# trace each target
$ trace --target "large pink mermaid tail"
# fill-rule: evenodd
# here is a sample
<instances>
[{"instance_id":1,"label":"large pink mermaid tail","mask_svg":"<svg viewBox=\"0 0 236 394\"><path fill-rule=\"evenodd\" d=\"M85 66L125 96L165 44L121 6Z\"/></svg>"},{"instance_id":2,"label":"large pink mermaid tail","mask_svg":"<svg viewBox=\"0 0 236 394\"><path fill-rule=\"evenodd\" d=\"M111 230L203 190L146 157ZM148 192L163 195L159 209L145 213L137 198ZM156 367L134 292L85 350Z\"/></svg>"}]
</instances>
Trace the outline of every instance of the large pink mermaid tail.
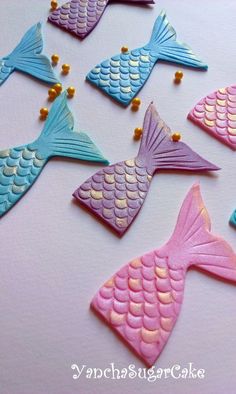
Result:
<instances>
[{"instance_id":1,"label":"large pink mermaid tail","mask_svg":"<svg viewBox=\"0 0 236 394\"><path fill-rule=\"evenodd\" d=\"M96 215L115 230L119 235L123 235L139 212L144 202L149 189L153 174L159 169L170 169L174 170L179 169L191 171L211 171L220 169L204 159L195 152L185 143L172 141L170 129L160 118L153 104L151 104L148 109L145 116L143 128L143 135L140 148L137 157L109 166L99 171L80 186L74 193L74 197L76 198Z\"/></svg>"},{"instance_id":2,"label":"large pink mermaid tail","mask_svg":"<svg viewBox=\"0 0 236 394\"><path fill-rule=\"evenodd\" d=\"M48 18L48 21L57 26L73 34L78 37L83 38L87 36L95 27L99 21L104 12L109 0L72 0L62 5L62 6L51 12ZM124 3L154 4L154 0L123 0Z\"/></svg>"},{"instance_id":3,"label":"large pink mermaid tail","mask_svg":"<svg viewBox=\"0 0 236 394\"><path fill-rule=\"evenodd\" d=\"M234 150L236 150L236 85L220 89L200 100L190 112L188 115L188 119L190 120L213 136L230 147Z\"/></svg>"},{"instance_id":4,"label":"large pink mermaid tail","mask_svg":"<svg viewBox=\"0 0 236 394\"><path fill-rule=\"evenodd\" d=\"M103 286L95 296L91 304L93 308L108 324L114 331L120 335L123 339L148 366L152 365L158 357L166 344L178 317L183 299L185 275L188 268L194 265L225 279L236 282L236 256L231 247L221 238L210 233L210 220L208 214L201 198L199 185L193 185L182 206L173 235L166 245L131 261L120 270L108 281Z\"/></svg>"}]
</instances>

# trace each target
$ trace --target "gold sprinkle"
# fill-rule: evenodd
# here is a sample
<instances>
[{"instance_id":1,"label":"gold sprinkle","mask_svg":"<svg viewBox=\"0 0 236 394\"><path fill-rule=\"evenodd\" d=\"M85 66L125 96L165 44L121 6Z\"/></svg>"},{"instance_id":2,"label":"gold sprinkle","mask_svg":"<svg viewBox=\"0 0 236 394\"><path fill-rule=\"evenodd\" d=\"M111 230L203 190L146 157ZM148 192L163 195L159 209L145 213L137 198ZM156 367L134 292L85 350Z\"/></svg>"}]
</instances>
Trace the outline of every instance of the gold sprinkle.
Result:
<instances>
[{"instance_id":1,"label":"gold sprinkle","mask_svg":"<svg viewBox=\"0 0 236 394\"><path fill-rule=\"evenodd\" d=\"M145 329L143 326L141 330L142 339L147 343L159 342L160 332L159 330L153 330L153 331Z\"/></svg>"},{"instance_id":2,"label":"gold sprinkle","mask_svg":"<svg viewBox=\"0 0 236 394\"><path fill-rule=\"evenodd\" d=\"M92 198L96 199L97 200L101 199L103 198L103 194L102 191L97 191L93 189L90 191L90 193Z\"/></svg>"},{"instance_id":3,"label":"gold sprinkle","mask_svg":"<svg viewBox=\"0 0 236 394\"><path fill-rule=\"evenodd\" d=\"M105 181L110 184L114 183L115 181L114 174L105 174Z\"/></svg>"},{"instance_id":4,"label":"gold sprinkle","mask_svg":"<svg viewBox=\"0 0 236 394\"><path fill-rule=\"evenodd\" d=\"M142 280L138 279L129 278L129 286L131 289L132 290L137 291L141 289L141 281Z\"/></svg>"},{"instance_id":5,"label":"gold sprinkle","mask_svg":"<svg viewBox=\"0 0 236 394\"><path fill-rule=\"evenodd\" d=\"M120 325L124 323L125 319L125 314L119 314L112 310L110 314L110 320L112 324L116 325Z\"/></svg>"},{"instance_id":6,"label":"gold sprinkle","mask_svg":"<svg viewBox=\"0 0 236 394\"><path fill-rule=\"evenodd\" d=\"M125 199L116 199L115 202L116 207L119 208L124 209L122 208L127 208L127 200Z\"/></svg>"},{"instance_id":7,"label":"gold sprinkle","mask_svg":"<svg viewBox=\"0 0 236 394\"><path fill-rule=\"evenodd\" d=\"M161 268L157 266L155 269L156 275L160 278L166 278L168 276L167 269L165 268Z\"/></svg>"},{"instance_id":8,"label":"gold sprinkle","mask_svg":"<svg viewBox=\"0 0 236 394\"><path fill-rule=\"evenodd\" d=\"M172 301L172 297L171 292L158 292L158 297L160 301L161 302L165 304L171 303Z\"/></svg>"},{"instance_id":9,"label":"gold sprinkle","mask_svg":"<svg viewBox=\"0 0 236 394\"><path fill-rule=\"evenodd\" d=\"M171 318L165 318L161 317L161 325L163 329L167 331L171 331L173 324L173 319Z\"/></svg>"}]
</instances>

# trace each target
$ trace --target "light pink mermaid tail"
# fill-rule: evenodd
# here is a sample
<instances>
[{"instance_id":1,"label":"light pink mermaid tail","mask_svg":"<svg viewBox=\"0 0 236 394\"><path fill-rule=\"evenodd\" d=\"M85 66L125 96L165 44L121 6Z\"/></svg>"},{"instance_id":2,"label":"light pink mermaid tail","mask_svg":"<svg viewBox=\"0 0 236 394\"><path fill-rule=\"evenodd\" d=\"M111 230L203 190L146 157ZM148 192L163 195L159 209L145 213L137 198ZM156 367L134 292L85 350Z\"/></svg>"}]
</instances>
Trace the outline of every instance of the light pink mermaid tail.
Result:
<instances>
[{"instance_id":1,"label":"light pink mermaid tail","mask_svg":"<svg viewBox=\"0 0 236 394\"><path fill-rule=\"evenodd\" d=\"M71 0L55 10L51 12L48 18L48 21L57 26L81 38L86 37L95 27L99 21L101 17L104 12L109 0ZM154 0L123 0L124 3L154 4Z\"/></svg>"},{"instance_id":2,"label":"light pink mermaid tail","mask_svg":"<svg viewBox=\"0 0 236 394\"><path fill-rule=\"evenodd\" d=\"M165 246L155 250L131 261L120 270L108 281L101 288L92 301L91 306L108 324L113 330L121 336L124 340L148 366L152 365L159 356L169 337L176 322L182 304L186 271L190 266L195 265L222 278L236 282L236 256L231 247L221 238L210 233L210 220L208 214L201 198L199 185L193 185L182 206L173 235Z\"/></svg>"},{"instance_id":3,"label":"light pink mermaid tail","mask_svg":"<svg viewBox=\"0 0 236 394\"><path fill-rule=\"evenodd\" d=\"M235 85L218 90L207 96L198 102L196 106L192 109L188 115L188 119L189 119L203 129L236 151L236 85Z\"/></svg>"}]
</instances>

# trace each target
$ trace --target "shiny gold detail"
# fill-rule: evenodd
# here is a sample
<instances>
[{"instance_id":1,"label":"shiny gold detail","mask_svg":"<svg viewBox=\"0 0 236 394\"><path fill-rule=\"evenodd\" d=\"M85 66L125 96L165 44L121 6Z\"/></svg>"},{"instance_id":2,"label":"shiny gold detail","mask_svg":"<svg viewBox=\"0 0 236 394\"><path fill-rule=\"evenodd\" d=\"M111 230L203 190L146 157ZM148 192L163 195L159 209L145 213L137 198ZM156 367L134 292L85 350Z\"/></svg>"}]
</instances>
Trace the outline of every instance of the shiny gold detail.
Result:
<instances>
[{"instance_id":1,"label":"shiny gold detail","mask_svg":"<svg viewBox=\"0 0 236 394\"><path fill-rule=\"evenodd\" d=\"M107 281L104 285L106 287L114 287L114 277L113 277Z\"/></svg>"},{"instance_id":2,"label":"shiny gold detail","mask_svg":"<svg viewBox=\"0 0 236 394\"><path fill-rule=\"evenodd\" d=\"M181 70L177 70L175 73L175 79L180 80L182 80L184 74L183 73Z\"/></svg>"},{"instance_id":3,"label":"shiny gold detail","mask_svg":"<svg viewBox=\"0 0 236 394\"><path fill-rule=\"evenodd\" d=\"M207 126L211 127L215 126L215 121L211 121L206 118L205 117L204 122Z\"/></svg>"},{"instance_id":4,"label":"shiny gold detail","mask_svg":"<svg viewBox=\"0 0 236 394\"><path fill-rule=\"evenodd\" d=\"M140 139L140 136L141 138L143 132L143 128L139 127L137 127L136 129L135 127L134 133L134 137L136 140Z\"/></svg>"},{"instance_id":5,"label":"shiny gold detail","mask_svg":"<svg viewBox=\"0 0 236 394\"><path fill-rule=\"evenodd\" d=\"M170 316L170 318L165 318L161 317L161 327L166 331L171 331L173 324L173 320Z\"/></svg>"},{"instance_id":6,"label":"shiny gold detail","mask_svg":"<svg viewBox=\"0 0 236 394\"><path fill-rule=\"evenodd\" d=\"M136 97L132 100L132 104L135 105L141 105L141 99L137 97Z\"/></svg>"},{"instance_id":7,"label":"shiny gold detail","mask_svg":"<svg viewBox=\"0 0 236 394\"><path fill-rule=\"evenodd\" d=\"M123 53L127 53L129 50L130 49L126 46L123 46L121 49L122 54Z\"/></svg>"},{"instance_id":8,"label":"shiny gold detail","mask_svg":"<svg viewBox=\"0 0 236 394\"><path fill-rule=\"evenodd\" d=\"M134 159L129 159L131 160L126 160L125 163L128 167L134 167L135 166L135 162Z\"/></svg>"},{"instance_id":9,"label":"shiny gold detail","mask_svg":"<svg viewBox=\"0 0 236 394\"><path fill-rule=\"evenodd\" d=\"M5 158L9 156L10 152L10 150L9 149L5 149L5 150L0 151L0 158Z\"/></svg>"},{"instance_id":10,"label":"shiny gold detail","mask_svg":"<svg viewBox=\"0 0 236 394\"><path fill-rule=\"evenodd\" d=\"M48 90L48 96L51 101L52 101L57 97L57 93L55 89L51 88Z\"/></svg>"},{"instance_id":11,"label":"shiny gold detail","mask_svg":"<svg viewBox=\"0 0 236 394\"><path fill-rule=\"evenodd\" d=\"M59 55L55 54L54 53L51 57L52 63L56 65L58 63L59 59Z\"/></svg>"},{"instance_id":12,"label":"shiny gold detail","mask_svg":"<svg viewBox=\"0 0 236 394\"><path fill-rule=\"evenodd\" d=\"M129 286L131 289L132 290L137 291L141 289L141 281L142 280L138 279L129 278Z\"/></svg>"},{"instance_id":13,"label":"shiny gold detail","mask_svg":"<svg viewBox=\"0 0 236 394\"><path fill-rule=\"evenodd\" d=\"M127 182L132 184L137 183L137 180L135 176L133 175L126 174L125 177L125 178Z\"/></svg>"},{"instance_id":14,"label":"shiny gold detail","mask_svg":"<svg viewBox=\"0 0 236 394\"><path fill-rule=\"evenodd\" d=\"M75 94L76 90L75 87L71 86L67 88L68 97L71 98L73 98Z\"/></svg>"},{"instance_id":15,"label":"shiny gold detail","mask_svg":"<svg viewBox=\"0 0 236 394\"><path fill-rule=\"evenodd\" d=\"M167 278L168 274L167 269L165 268L161 268L157 266L155 269L155 271L156 275L160 278Z\"/></svg>"},{"instance_id":16,"label":"shiny gold detail","mask_svg":"<svg viewBox=\"0 0 236 394\"><path fill-rule=\"evenodd\" d=\"M161 302L165 304L171 303L173 299L172 298L171 292L158 292L158 297L160 301Z\"/></svg>"},{"instance_id":17,"label":"shiny gold detail","mask_svg":"<svg viewBox=\"0 0 236 394\"><path fill-rule=\"evenodd\" d=\"M70 70L70 68L71 68L69 64L63 64L62 67L62 73L64 74L68 74Z\"/></svg>"},{"instance_id":18,"label":"shiny gold detail","mask_svg":"<svg viewBox=\"0 0 236 394\"><path fill-rule=\"evenodd\" d=\"M45 120L48 115L49 111L48 112L48 108L44 107L40 109L40 115L41 119Z\"/></svg>"},{"instance_id":19,"label":"shiny gold detail","mask_svg":"<svg viewBox=\"0 0 236 394\"><path fill-rule=\"evenodd\" d=\"M116 325L120 325L124 323L125 321L125 314L121 314L117 313L116 312L112 310L110 313L110 320L112 324Z\"/></svg>"},{"instance_id":20,"label":"shiny gold detail","mask_svg":"<svg viewBox=\"0 0 236 394\"><path fill-rule=\"evenodd\" d=\"M51 3L51 10L53 11L57 9L58 5L57 1L56 0L52 0Z\"/></svg>"},{"instance_id":21,"label":"shiny gold detail","mask_svg":"<svg viewBox=\"0 0 236 394\"><path fill-rule=\"evenodd\" d=\"M140 303L130 302L130 312L134 315L141 315L142 313L142 303Z\"/></svg>"},{"instance_id":22,"label":"shiny gold detail","mask_svg":"<svg viewBox=\"0 0 236 394\"><path fill-rule=\"evenodd\" d=\"M228 127L228 132L231 134L236 135L236 128L234 128Z\"/></svg>"},{"instance_id":23,"label":"shiny gold detail","mask_svg":"<svg viewBox=\"0 0 236 394\"><path fill-rule=\"evenodd\" d=\"M142 266L142 264L141 259L137 258L138 259L134 259L130 264L133 268L138 268Z\"/></svg>"},{"instance_id":24,"label":"shiny gold detail","mask_svg":"<svg viewBox=\"0 0 236 394\"><path fill-rule=\"evenodd\" d=\"M143 62L149 62L149 56L145 55L147 56L142 55L141 57L140 55L140 60Z\"/></svg>"},{"instance_id":25,"label":"shiny gold detail","mask_svg":"<svg viewBox=\"0 0 236 394\"><path fill-rule=\"evenodd\" d=\"M214 112L215 111L215 107L211 105L207 105L206 103L205 107L206 111L210 112Z\"/></svg>"},{"instance_id":26,"label":"shiny gold detail","mask_svg":"<svg viewBox=\"0 0 236 394\"><path fill-rule=\"evenodd\" d=\"M233 115L229 113L227 115L229 120L234 121L236 121L236 114Z\"/></svg>"},{"instance_id":27,"label":"shiny gold detail","mask_svg":"<svg viewBox=\"0 0 236 394\"><path fill-rule=\"evenodd\" d=\"M141 330L141 335L144 342L149 343L159 342L160 335L160 331L158 330L153 330L153 331L145 329L143 326Z\"/></svg>"},{"instance_id":28,"label":"shiny gold detail","mask_svg":"<svg viewBox=\"0 0 236 394\"><path fill-rule=\"evenodd\" d=\"M217 99L217 104L224 107L226 104L226 100L223 100Z\"/></svg>"},{"instance_id":29,"label":"shiny gold detail","mask_svg":"<svg viewBox=\"0 0 236 394\"><path fill-rule=\"evenodd\" d=\"M125 199L116 199L115 202L116 207L121 209L126 208L127 208L127 200Z\"/></svg>"},{"instance_id":30,"label":"shiny gold detail","mask_svg":"<svg viewBox=\"0 0 236 394\"><path fill-rule=\"evenodd\" d=\"M97 191L93 189L91 189L90 194L93 199L99 200L103 198L103 192L101 191Z\"/></svg>"},{"instance_id":31,"label":"shiny gold detail","mask_svg":"<svg viewBox=\"0 0 236 394\"><path fill-rule=\"evenodd\" d=\"M115 181L114 174L105 174L105 181L109 184L113 184Z\"/></svg>"},{"instance_id":32,"label":"shiny gold detail","mask_svg":"<svg viewBox=\"0 0 236 394\"><path fill-rule=\"evenodd\" d=\"M172 139L172 141L176 142L180 141L181 137L181 134L177 132L175 133L173 133L171 137Z\"/></svg>"},{"instance_id":33,"label":"shiny gold detail","mask_svg":"<svg viewBox=\"0 0 236 394\"><path fill-rule=\"evenodd\" d=\"M15 174L16 174L17 170L17 169L16 165L15 167L10 167L6 166L5 168L4 166L3 173L3 174L7 176L11 176Z\"/></svg>"},{"instance_id":34,"label":"shiny gold detail","mask_svg":"<svg viewBox=\"0 0 236 394\"><path fill-rule=\"evenodd\" d=\"M218 90L220 92L218 93L225 94L227 93L225 88L222 88Z\"/></svg>"},{"instance_id":35,"label":"shiny gold detail","mask_svg":"<svg viewBox=\"0 0 236 394\"><path fill-rule=\"evenodd\" d=\"M55 83L57 84L53 85L53 89L55 89L58 95L62 92L62 84L60 83Z\"/></svg>"},{"instance_id":36,"label":"shiny gold detail","mask_svg":"<svg viewBox=\"0 0 236 394\"><path fill-rule=\"evenodd\" d=\"M127 218L116 218L116 225L119 227L123 228L127 227L128 223Z\"/></svg>"}]
</instances>

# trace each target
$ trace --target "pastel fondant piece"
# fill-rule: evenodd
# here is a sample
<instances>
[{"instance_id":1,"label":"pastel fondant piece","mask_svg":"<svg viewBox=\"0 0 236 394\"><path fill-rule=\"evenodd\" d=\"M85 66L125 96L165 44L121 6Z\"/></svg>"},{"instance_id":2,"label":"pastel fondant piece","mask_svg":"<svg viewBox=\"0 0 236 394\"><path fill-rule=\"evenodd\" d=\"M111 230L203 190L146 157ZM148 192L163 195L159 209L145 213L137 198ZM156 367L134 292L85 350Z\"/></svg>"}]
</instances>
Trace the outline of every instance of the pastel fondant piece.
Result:
<instances>
[{"instance_id":1,"label":"pastel fondant piece","mask_svg":"<svg viewBox=\"0 0 236 394\"><path fill-rule=\"evenodd\" d=\"M230 224L236 228L236 210L234 210L233 214L231 216L230 220Z\"/></svg>"},{"instance_id":2,"label":"pastel fondant piece","mask_svg":"<svg viewBox=\"0 0 236 394\"><path fill-rule=\"evenodd\" d=\"M126 344L143 360L148 367L152 366L161 353L169 338L178 317L183 300L185 276L189 267L194 266L227 280L236 282L236 255L230 246L220 237L210 233L210 219L201 197L199 185L194 185L188 194L182 206L173 235L167 243L162 247L133 260L122 268L103 285L92 301L91 306L106 322L113 330L121 336ZM222 322L219 315L219 324Z\"/></svg>"},{"instance_id":3,"label":"pastel fondant piece","mask_svg":"<svg viewBox=\"0 0 236 394\"><path fill-rule=\"evenodd\" d=\"M84 2L83 0L71 0L55 10L51 12L48 18L48 21L57 26L67 31L80 38L86 37L95 27L99 21L105 10L105 9L109 2L109 0L88 0ZM154 0L124 0L125 3L132 4L154 4Z\"/></svg>"},{"instance_id":4,"label":"pastel fondant piece","mask_svg":"<svg viewBox=\"0 0 236 394\"><path fill-rule=\"evenodd\" d=\"M201 128L234 150L236 150L236 85L220 89L200 100L188 115L188 119L189 119Z\"/></svg>"},{"instance_id":5,"label":"pastel fondant piece","mask_svg":"<svg viewBox=\"0 0 236 394\"><path fill-rule=\"evenodd\" d=\"M20 42L12 52L7 56L3 57L0 61L0 85L3 84L13 71L16 70L29 74L41 80L50 84L53 84L59 82L53 71L50 61L47 56L41 54L43 47L43 42L41 30L41 23L37 23L37 24L31 27L25 34Z\"/></svg>"},{"instance_id":6,"label":"pastel fondant piece","mask_svg":"<svg viewBox=\"0 0 236 394\"><path fill-rule=\"evenodd\" d=\"M91 211L109 225L121 236L131 224L141 208L148 192L152 177L157 169L165 169L197 171L199 170L212 171L220 169L204 159L192 150L183 142L174 142L171 137L171 133L169 128L160 118L153 104L151 104L146 113L144 121L141 145L137 156L132 159L117 163L99 171L78 188L74 193L74 197L76 198Z\"/></svg>"},{"instance_id":7,"label":"pastel fondant piece","mask_svg":"<svg viewBox=\"0 0 236 394\"><path fill-rule=\"evenodd\" d=\"M101 153L90 139L87 134L81 132L79 133L74 131L74 122L72 114L67 105L66 91L55 100L42 132L38 139L32 143L11 149L7 149L0 151L0 217L4 214L25 194L41 172L44 166L52 156L58 156L67 157L94 162L108 163Z\"/></svg>"},{"instance_id":8,"label":"pastel fondant piece","mask_svg":"<svg viewBox=\"0 0 236 394\"><path fill-rule=\"evenodd\" d=\"M159 60L167 61L181 64L192 67L206 70L207 66L198 59L187 45L176 41L176 33L172 26L168 22L165 12L162 11L155 23L152 35L149 43L143 47L122 53L102 62L95 67L87 76L87 80L116 100L125 106L127 106L143 86L150 75L155 63Z\"/></svg>"}]
</instances>

